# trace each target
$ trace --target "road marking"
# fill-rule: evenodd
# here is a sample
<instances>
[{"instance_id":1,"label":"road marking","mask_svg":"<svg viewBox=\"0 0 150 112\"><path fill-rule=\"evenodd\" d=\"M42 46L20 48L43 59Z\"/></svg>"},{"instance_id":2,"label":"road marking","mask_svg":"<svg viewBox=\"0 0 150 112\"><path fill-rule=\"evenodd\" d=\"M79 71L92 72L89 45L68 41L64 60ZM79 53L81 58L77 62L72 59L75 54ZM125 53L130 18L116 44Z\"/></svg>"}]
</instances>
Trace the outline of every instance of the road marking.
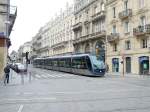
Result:
<instances>
[{"instance_id":1,"label":"road marking","mask_svg":"<svg viewBox=\"0 0 150 112\"><path fill-rule=\"evenodd\" d=\"M36 78L40 78L42 77L38 74L36 74L35 76Z\"/></svg>"},{"instance_id":2,"label":"road marking","mask_svg":"<svg viewBox=\"0 0 150 112\"><path fill-rule=\"evenodd\" d=\"M43 101L48 100L46 101L52 100L56 100L56 98L54 97L44 97L42 98L35 98L21 99L4 99L0 100L0 102L6 102L7 100L7 102L20 101Z\"/></svg>"},{"instance_id":3,"label":"road marking","mask_svg":"<svg viewBox=\"0 0 150 112\"><path fill-rule=\"evenodd\" d=\"M47 78L46 74L42 74L42 76L41 74L42 78Z\"/></svg>"},{"instance_id":4,"label":"road marking","mask_svg":"<svg viewBox=\"0 0 150 112\"><path fill-rule=\"evenodd\" d=\"M18 112L22 112L24 106L22 105L20 105Z\"/></svg>"},{"instance_id":5,"label":"road marking","mask_svg":"<svg viewBox=\"0 0 150 112\"><path fill-rule=\"evenodd\" d=\"M52 75L49 74L48 78L49 76L49 78L54 77L56 76Z\"/></svg>"}]
</instances>

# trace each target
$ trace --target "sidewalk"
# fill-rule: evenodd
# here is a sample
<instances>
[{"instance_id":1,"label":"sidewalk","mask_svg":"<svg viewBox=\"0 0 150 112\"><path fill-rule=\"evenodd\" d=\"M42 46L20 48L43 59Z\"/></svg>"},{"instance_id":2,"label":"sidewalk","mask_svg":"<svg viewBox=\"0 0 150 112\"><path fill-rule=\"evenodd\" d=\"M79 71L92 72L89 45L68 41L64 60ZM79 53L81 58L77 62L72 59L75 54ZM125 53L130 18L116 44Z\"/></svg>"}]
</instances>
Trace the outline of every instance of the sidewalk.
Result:
<instances>
[{"instance_id":1,"label":"sidewalk","mask_svg":"<svg viewBox=\"0 0 150 112\"><path fill-rule=\"evenodd\" d=\"M126 72L123 77L123 73L116 73L112 72L114 73L106 73L105 76L108 77L121 77L134 78L138 78L145 77L150 78L150 75L142 75L129 73L127 74Z\"/></svg>"},{"instance_id":2,"label":"sidewalk","mask_svg":"<svg viewBox=\"0 0 150 112\"><path fill-rule=\"evenodd\" d=\"M30 82L30 79L29 78L31 78L31 77L29 77L29 74L19 74L13 71L12 69L9 76L9 84L8 85L22 85L28 82L29 83ZM4 80L3 79L2 80L0 80L0 86L4 86ZM7 84L6 84L7 85Z\"/></svg>"}]
</instances>

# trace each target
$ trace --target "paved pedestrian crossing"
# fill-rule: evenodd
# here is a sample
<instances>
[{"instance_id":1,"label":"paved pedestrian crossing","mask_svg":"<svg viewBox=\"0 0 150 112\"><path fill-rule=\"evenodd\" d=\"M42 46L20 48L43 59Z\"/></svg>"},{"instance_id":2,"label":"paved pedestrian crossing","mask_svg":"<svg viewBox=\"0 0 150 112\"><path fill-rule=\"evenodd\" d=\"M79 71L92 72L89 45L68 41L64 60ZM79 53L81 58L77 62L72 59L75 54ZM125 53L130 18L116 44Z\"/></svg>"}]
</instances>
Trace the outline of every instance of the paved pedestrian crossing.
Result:
<instances>
[{"instance_id":1,"label":"paved pedestrian crossing","mask_svg":"<svg viewBox=\"0 0 150 112\"><path fill-rule=\"evenodd\" d=\"M76 75L67 73L63 74L64 73L57 73L53 74L55 73L51 74L46 73L38 74L40 73L36 73L32 75L34 78L39 79L46 79L59 78L71 78L76 77Z\"/></svg>"}]
</instances>

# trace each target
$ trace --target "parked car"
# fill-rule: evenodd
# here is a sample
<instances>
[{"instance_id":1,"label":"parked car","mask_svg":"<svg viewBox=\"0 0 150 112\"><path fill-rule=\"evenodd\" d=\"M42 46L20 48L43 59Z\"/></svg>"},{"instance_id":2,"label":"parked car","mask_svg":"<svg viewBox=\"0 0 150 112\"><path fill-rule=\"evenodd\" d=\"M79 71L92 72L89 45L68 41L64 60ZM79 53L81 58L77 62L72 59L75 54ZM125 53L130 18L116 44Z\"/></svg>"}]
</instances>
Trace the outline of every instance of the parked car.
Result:
<instances>
[{"instance_id":1,"label":"parked car","mask_svg":"<svg viewBox=\"0 0 150 112\"><path fill-rule=\"evenodd\" d=\"M26 66L20 63L15 63L14 65L16 69L17 67L17 71L20 72L27 72L27 70Z\"/></svg>"}]
</instances>

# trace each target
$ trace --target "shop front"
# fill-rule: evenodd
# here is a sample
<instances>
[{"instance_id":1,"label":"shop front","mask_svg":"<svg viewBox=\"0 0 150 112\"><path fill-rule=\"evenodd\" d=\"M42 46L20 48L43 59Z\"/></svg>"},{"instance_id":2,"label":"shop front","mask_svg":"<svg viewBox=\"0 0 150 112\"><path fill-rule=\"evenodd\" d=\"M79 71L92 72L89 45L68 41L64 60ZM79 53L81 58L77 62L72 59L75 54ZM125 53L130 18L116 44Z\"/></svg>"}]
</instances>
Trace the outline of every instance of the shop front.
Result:
<instances>
[{"instance_id":1,"label":"shop front","mask_svg":"<svg viewBox=\"0 0 150 112\"><path fill-rule=\"evenodd\" d=\"M112 61L112 72L119 72L119 59L117 58L113 58Z\"/></svg>"},{"instance_id":2,"label":"shop front","mask_svg":"<svg viewBox=\"0 0 150 112\"><path fill-rule=\"evenodd\" d=\"M126 73L131 73L131 57L127 57L125 58L126 62Z\"/></svg>"},{"instance_id":3,"label":"shop front","mask_svg":"<svg viewBox=\"0 0 150 112\"><path fill-rule=\"evenodd\" d=\"M143 74L144 75L149 74L149 57L147 56L141 56L143 57L139 57L139 74Z\"/></svg>"}]
</instances>

